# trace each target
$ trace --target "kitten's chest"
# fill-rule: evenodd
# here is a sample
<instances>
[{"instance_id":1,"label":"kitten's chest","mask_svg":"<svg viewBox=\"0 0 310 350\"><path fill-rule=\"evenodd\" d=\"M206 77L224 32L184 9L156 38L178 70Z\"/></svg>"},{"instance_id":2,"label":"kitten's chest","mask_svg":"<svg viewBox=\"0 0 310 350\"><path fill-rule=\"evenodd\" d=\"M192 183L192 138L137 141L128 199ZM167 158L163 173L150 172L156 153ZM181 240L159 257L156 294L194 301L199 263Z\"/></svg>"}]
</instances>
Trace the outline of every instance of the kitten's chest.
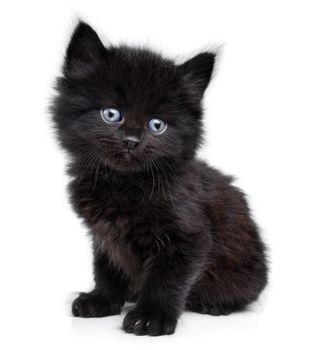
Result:
<instances>
[{"instance_id":1,"label":"kitten's chest","mask_svg":"<svg viewBox=\"0 0 310 350\"><path fill-rule=\"evenodd\" d=\"M100 191L87 191L83 192L81 188L77 187L77 191L74 196L74 204L79 214L86 222L90 228L97 248L101 249L115 266L122 269L130 278L135 278L141 274L143 263L152 245L151 221L156 214L156 206L153 201L145 198L144 193L135 189L129 188L119 191L110 187L101 188Z\"/></svg>"},{"instance_id":2,"label":"kitten's chest","mask_svg":"<svg viewBox=\"0 0 310 350\"><path fill-rule=\"evenodd\" d=\"M148 193L149 189L141 184L137 181L130 183L124 181L120 183L118 182L103 181L93 188L93 179L91 178L80 182L76 180L72 181L70 185L71 199L74 208L77 212L84 220L88 224L92 226L102 219L108 221L118 221L114 223L122 230L128 228L130 223L134 224L138 219L153 211L154 202Z\"/></svg>"},{"instance_id":3,"label":"kitten's chest","mask_svg":"<svg viewBox=\"0 0 310 350\"><path fill-rule=\"evenodd\" d=\"M96 246L104 252L115 266L122 269L129 276L135 276L140 275L144 263L154 248L154 239L153 232L157 222L157 218L161 218L163 209L167 215L164 202L159 201L158 194L154 189L150 188L141 181L137 179L128 179L128 181L122 181L110 179L98 181L95 189L91 178L87 181L72 181L70 188L72 203L76 211L89 227L92 234L93 234Z\"/></svg>"},{"instance_id":4,"label":"kitten's chest","mask_svg":"<svg viewBox=\"0 0 310 350\"><path fill-rule=\"evenodd\" d=\"M133 295L140 290L143 280L143 267L147 258L149 257L152 251L153 242L152 237L152 233L142 220L143 216L139 217L138 213L129 217L126 215L119 213L112 218L103 216L92 228L95 244L109 259L112 265L124 272L127 275L129 284L129 289Z\"/></svg>"},{"instance_id":5,"label":"kitten's chest","mask_svg":"<svg viewBox=\"0 0 310 350\"><path fill-rule=\"evenodd\" d=\"M92 231L96 247L106 254L113 265L125 272L130 279L135 280L140 275L142 270L144 253L148 246L143 247L143 243L141 244L137 238L132 226L130 220L118 216L111 220L101 218L93 227Z\"/></svg>"}]
</instances>

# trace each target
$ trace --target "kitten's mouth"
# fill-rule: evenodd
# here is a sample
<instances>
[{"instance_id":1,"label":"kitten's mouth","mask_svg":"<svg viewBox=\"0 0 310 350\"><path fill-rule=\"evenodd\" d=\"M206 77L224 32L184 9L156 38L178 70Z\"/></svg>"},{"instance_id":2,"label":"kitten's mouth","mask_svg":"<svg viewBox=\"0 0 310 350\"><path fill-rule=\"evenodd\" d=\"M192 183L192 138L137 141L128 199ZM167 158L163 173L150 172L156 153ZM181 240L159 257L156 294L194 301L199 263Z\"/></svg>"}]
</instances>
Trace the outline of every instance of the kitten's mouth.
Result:
<instances>
[{"instance_id":1,"label":"kitten's mouth","mask_svg":"<svg viewBox=\"0 0 310 350\"><path fill-rule=\"evenodd\" d=\"M132 170L138 170L139 168L140 163L137 157L133 154L134 152L127 150L129 151L124 151L118 154L113 157L112 158L109 165L117 170L127 171L126 170L134 171Z\"/></svg>"},{"instance_id":2,"label":"kitten's mouth","mask_svg":"<svg viewBox=\"0 0 310 350\"><path fill-rule=\"evenodd\" d=\"M120 153L119 152L118 159L123 160L129 161L133 159L137 159L136 158L133 154L134 152L130 150L125 150L127 151L124 151Z\"/></svg>"}]
</instances>

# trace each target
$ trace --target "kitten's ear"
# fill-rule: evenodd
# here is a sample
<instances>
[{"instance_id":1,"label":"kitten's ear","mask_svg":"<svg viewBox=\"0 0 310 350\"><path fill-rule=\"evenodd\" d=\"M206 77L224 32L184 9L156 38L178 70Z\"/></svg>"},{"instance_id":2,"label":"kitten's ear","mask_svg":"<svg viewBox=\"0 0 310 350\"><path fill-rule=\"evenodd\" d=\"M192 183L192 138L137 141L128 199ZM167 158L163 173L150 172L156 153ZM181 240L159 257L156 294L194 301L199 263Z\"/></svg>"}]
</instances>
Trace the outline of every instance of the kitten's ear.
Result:
<instances>
[{"instance_id":1,"label":"kitten's ear","mask_svg":"<svg viewBox=\"0 0 310 350\"><path fill-rule=\"evenodd\" d=\"M72 35L71 39L67 48L66 53L64 68L64 74L74 75L79 73L86 72L92 69L96 63L106 56L107 50L102 43L96 32L87 24L84 22L80 21L76 27Z\"/></svg>"},{"instance_id":2,"label":"kitten's ear","mask_svg":"<svg viewBox=\"0 0 310 350\"><path fill-rule=\"evenodd\" d=\"M183 75L187 83L191 85L198 94L199 98L202 98L204 92L210 82L215 62L216 54L208 52L204 52L197 55L180 65L179 69Z\"/></svg>"}]
</instances>

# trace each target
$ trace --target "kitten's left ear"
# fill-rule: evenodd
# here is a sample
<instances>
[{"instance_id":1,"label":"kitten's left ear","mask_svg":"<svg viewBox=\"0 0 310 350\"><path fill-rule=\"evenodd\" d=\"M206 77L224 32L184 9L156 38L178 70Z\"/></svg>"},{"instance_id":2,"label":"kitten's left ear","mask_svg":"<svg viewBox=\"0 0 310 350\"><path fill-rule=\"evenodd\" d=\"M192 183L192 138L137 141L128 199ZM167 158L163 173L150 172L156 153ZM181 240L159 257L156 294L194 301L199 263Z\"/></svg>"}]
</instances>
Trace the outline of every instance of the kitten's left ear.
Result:
<instances>
[{"instance_id":1,"label":"kitten's left ear","mask_svg":"<svg viewBox=\"0 0 310 350\"><path fill-rule=\"evenodd\" d=\"M80 21L76 27L72 35L71 39L67 48L66 53L64 68L64 74L77 74L81 73L86 72L92 69L94 65L105 57L107 53L107 49L105 48L96 32L89 25L84 22Z\"/></svg>"},{"instance_id":2,"label":"kitten's left ear","mask_svg":"<svg viewBox=\"0 0 310 350\"><path fill-rule=\"evenodd\" d=\"M179 69L188 83L192 85L192 86L198 94L199 98L202 98L203 94L209 83L211 79L214 67L216 54L208 52L204 52L197 55L179 66Z\"/></svg>"}]
</instances>

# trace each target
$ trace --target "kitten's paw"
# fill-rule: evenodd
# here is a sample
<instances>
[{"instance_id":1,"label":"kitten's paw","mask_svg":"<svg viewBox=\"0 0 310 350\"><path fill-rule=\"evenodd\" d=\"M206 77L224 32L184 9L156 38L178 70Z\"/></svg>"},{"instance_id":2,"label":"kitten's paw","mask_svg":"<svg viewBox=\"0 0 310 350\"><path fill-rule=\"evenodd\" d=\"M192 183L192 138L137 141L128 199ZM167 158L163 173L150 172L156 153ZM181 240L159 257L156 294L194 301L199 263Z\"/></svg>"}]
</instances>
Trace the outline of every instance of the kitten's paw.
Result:
<instances>
[{"instance_id":1,"label":"kitten's paw","mask_svg":"<svg viewBox=\"0 0 310 350\"><path fill-rule=\"evenodd\" d=\"M100 296L86 293L81 293L74 301L72 305L72 312L73 316L78 317L84 317L88 318L93 317L101 317L113 315L121 313L121 304L113 302L109 302Z\"/></svg>"},{"instance_id":2,"label":"kitten's paw","mask_svg":"<svg viewBox=\"0 0 310 350\"><path fill-rule=\"evenodd\" d=\"M122 327L128 333L133 333L136 335L147 335L154 336L174 334L177 323L177 318L166 314L164 312L156 311L158 312L143 310L136 308L129 312L124 319Z\"/></svg>"}]
</instances>

